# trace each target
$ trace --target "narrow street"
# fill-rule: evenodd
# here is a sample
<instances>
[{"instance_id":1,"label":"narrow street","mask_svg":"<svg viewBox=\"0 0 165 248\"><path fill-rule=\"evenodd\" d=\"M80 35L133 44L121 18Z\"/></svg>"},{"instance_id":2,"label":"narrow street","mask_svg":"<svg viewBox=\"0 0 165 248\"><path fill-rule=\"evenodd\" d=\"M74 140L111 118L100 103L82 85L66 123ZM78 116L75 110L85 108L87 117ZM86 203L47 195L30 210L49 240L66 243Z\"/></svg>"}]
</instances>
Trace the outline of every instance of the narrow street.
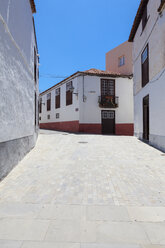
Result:
<instances>
[{"instance_id":1,"label":"narrow street","mask_svg":"<svg viewBox=\"0 0 165 248\"><path fill-rule=\"evenodd\" d=\"M0 248L161 248L165 247L165 157L163 153L141 142L134 137L71 134L67 133L41 130L36 146L13 170L0 184Z\"/></svg>"}]
</instances>

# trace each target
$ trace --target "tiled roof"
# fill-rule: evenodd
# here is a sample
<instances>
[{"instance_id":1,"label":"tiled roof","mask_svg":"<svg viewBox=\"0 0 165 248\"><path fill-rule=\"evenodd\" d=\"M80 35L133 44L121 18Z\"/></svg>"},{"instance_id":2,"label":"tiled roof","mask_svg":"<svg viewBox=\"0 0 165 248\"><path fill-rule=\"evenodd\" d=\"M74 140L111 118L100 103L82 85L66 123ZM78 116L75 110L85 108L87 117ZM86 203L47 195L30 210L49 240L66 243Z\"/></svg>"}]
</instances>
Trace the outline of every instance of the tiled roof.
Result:
<instances>
[{"instance_id":1,"label":"tiled roof","mask_svg":"<svg viewBox=\"0 0 165 248\"><path fill-rule=\"evenodd\" d=\"M88 70L81 72L88 75L101 75L116 76L123 76L119 73L112 72L106 71L101 70L93 68Z\"/></svg>"},{"instance_id":2,"label":"tiled roof","mask_svg":"<svg viewBox=\"0 0 165 248\"><path fill-rule=\"evenodd\" d=\"M116 78L119 77L128 78L132 78L132 75L125 75L117 73L105 71L97 69L91 68L93 69L91 69L84 71L78 71L65 79L53 86L39 94L41 95L45 94L48 91L60 85L66 81L74 77L76 77L80 75L80 76L83 75L99 76L112 77Z\"/></svg>"},{"instance_id":3,"label":"tiled roof","mask_svg":"<svg viewBox=\"0 0 165 248\"><path fill-rule=\"evenodd\" d=\"M141 0L136 16L134 20L134 21L131 31L129 38L129 41L132 42L134 38L135 35L140 23L141 19L143 15L143 13L145 9L145 8L147 5L149 0Z\"/></svg>"},{"instance_id":4,"label":"tiled roof","mask_svg":"<svg viewBox=\"0 0 165 248\"><path fill-rule=\"evenodd\" d=\"M32 13L36 13L36 8L34 0L30 0L31 7L32 11Z\"/></svg>"}]
</instances>

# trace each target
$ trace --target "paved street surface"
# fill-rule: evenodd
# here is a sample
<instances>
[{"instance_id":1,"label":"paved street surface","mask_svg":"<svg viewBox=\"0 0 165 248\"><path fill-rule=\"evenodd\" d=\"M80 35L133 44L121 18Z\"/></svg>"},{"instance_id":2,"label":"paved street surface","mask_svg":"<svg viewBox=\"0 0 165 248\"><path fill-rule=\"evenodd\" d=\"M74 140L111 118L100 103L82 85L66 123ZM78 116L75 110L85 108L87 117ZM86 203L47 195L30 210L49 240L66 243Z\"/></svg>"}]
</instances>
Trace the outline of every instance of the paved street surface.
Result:
<instances>
[{"instance_id":1,"label":"paved street surface","mask_svg":"<svg viewBox=\"0 0 165 248\"><path fill-rule=\"evenodd\" d=\"M141 142L134 137L123 137L92 135L78 135L59 132L47 131L41 131L36 146L23 160L0 184L0 248L165 248L165 156L159 151Z\"/></svg>"}]
</instances>

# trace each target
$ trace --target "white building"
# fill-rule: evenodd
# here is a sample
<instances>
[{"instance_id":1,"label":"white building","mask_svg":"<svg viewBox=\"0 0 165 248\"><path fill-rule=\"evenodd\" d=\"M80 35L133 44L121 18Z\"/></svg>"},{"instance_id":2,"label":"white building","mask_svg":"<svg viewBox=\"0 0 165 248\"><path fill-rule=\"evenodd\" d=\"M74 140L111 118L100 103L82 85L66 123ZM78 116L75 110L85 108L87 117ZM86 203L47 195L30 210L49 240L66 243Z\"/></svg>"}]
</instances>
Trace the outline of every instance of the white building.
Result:
<instances>
[{"instance_id":1,"label":"white building","mask_svg":"<svg viewBox=\"0 0 165 248\"><path fill-rule=\"evenodd\" d=\"M0 107L0 179L2 179L18 162L35 144L38 131L38 68L37 47L33 15L36 12L34 0L0 0L0 100L1 98Z\"/></svg>"},{"instance_id":2,"label":"white building","mask_svg":"<svg viewBox=\"0 0 165 248\"><path fill-rule=\"evenodd\" d=\"M147 141L154 146L165 151L165 0L141 0L141 2L136 16L134 22L129 39L130 42L133 42L133 52L134 74L134 94L135 134L139 138Z\"/></svg>"},{"instance_id":3,"label":"white building","mask_svg":"<svg viewBox=\"0 0 165 248\"><path fill-rule=\"evenodd\" d=\"M102 134L133 135L133 81L131 76L125 75L93 69L82 72L77 72L56 85L48 89L40 94L40 127L45 129L62 130L62 131L79 132Z\"/></svg>"}]
</instances>

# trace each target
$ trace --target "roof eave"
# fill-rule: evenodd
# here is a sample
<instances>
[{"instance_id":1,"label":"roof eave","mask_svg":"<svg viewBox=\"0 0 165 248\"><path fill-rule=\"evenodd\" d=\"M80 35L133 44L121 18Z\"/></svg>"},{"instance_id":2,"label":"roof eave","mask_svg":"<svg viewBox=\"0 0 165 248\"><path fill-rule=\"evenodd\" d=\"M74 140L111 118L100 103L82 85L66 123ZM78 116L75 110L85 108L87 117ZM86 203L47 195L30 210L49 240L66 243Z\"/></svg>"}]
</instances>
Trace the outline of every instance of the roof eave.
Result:
<instances>
[{"instance_id":1,"label":"roof eave","mask_svg":"<svg viewBox=\"0 0 165 248\"><path fill-rule=\"evenodd\" d=\"M160 14L165 7L165 0L163 1L162 1L158 9L158 11Z\"/></svg>"},{"instance_id":2,"label":"roof eave","mask_svg":"<svg viewBox=\"0 0 165 248\"><path fill-rule=\"evenodd\" d=\"M33 14L36 13L36 6L34 0L30 0L31 9Z\"/></svg>"},{"instance_id":3,"label":"roof eave","mask_svg":"<svg viewBox=\"0 0 165 248\"><path fill-rule=\"evenodd\" d=\"M83 75L96 76L101 76L108 77L119 78L117 77L121 78L119 77L126 78L132 78L132 75L117 74L113 74L107 73L109 74L103 73L94 73L86 72L82 72Z\"/></svg>"},{"instance_id":4,"label":"roof eave","mask_svg":"<svg viewBox=\"0 0 165 248\"><path fill-rule=\"evenodd\" d=\"M135 36L138 28L141 21L142 16L145 8L147 5L149 0L141 0L141 3L140 4L136 15L134 21L130 34L128 41L131 42L133 42Z\"/></svg>"}]
</instances>

